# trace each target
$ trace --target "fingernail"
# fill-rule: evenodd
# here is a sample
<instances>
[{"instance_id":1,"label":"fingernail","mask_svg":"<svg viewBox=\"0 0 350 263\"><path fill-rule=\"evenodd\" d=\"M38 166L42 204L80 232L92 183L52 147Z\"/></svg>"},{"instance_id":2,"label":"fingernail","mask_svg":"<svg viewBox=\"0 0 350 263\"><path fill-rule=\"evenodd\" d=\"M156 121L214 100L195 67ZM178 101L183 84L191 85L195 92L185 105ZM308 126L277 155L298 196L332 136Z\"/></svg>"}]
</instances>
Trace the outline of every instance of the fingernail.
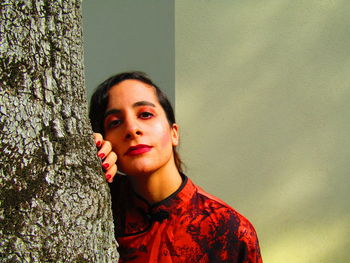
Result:
<instances>
[{"instance_id":1,"label":"fingernail","mask_svg":"<svg viewBox=\"0 0 350 263\"><path fill-rule=\"evenodd\" d=\"M106 156L105 155L104 153L100 153L99 155L98 153L98 157L101 159L102 159Z\"/></svg>"},{"instance_id":2,"label":"fingernail","mask_svg":"<svg viewBox=\"0 0 350 263\"><path fill-rule=\"evenodd\" d=\"M101 145L101 141L97 141L96 144L97 147L100 147Z\"/></svg>"},{"instance_id":3,"label":"fingernail","mask_svg":"<svg viewBox=\"0 0 350 263\"><path fill-rule=\"evenodd\" d=\"M109 181L111 179L111 175L109 174L108 174L105 176L107 181Z\"/></svg>"},{"instance_id":4,"label":"fingernail","mask_svg":"<svg viewBox=\"0 0 350 263\"><path fill-rule=\"evenodd\" d=\"M104 163L102 166L105 170L108 169L109 165L108 163Z\"/></svg>"}]
</instances>

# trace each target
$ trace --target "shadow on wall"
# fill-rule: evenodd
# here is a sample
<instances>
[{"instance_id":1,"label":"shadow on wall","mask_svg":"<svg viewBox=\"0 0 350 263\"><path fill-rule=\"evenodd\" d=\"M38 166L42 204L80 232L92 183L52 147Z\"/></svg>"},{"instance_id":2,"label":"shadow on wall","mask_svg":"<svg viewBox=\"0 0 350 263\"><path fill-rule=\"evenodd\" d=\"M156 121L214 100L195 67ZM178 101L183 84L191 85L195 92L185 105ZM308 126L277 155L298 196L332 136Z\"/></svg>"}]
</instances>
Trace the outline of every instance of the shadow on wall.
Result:
<instances>
[{"instance_id":1,"label":"shadow on wall","mask_svg":"<svg viewBox=\"0 0 350 263\"><path fill-rule=\"evenodd\" d=\"M122 1L109 0L99 1L90 0L83 2L85 64L86 81L89 98L97 85L109 77L117 73L133 70L138 70L143 71L150 75L155 82L166 92L172 102L174 102L175 65L174 58L175 54L174 39L174 0L166 1L146 1L142 0Z\"/></svg>"},{"instance_id":2,"label":"shadow on wall","mask_svg":"<svg viewBox=\"0 0 350 263\"><path fill-rule=\"evenodd\" d=\"M184 1L176 3L176 88L177 116L182 127L182 156L188 167L188 174L198 183L227 202L247 216L255 225L260 237L264 261L269 262L350 262L350 257L345 248L350 246L349 172L350 146L350 109L349 105L350 93L350 54L348 50L350 42L350 3L342 1L269 1L219 1L207 1L201 5Z\"/></svg>"}]
</instances>

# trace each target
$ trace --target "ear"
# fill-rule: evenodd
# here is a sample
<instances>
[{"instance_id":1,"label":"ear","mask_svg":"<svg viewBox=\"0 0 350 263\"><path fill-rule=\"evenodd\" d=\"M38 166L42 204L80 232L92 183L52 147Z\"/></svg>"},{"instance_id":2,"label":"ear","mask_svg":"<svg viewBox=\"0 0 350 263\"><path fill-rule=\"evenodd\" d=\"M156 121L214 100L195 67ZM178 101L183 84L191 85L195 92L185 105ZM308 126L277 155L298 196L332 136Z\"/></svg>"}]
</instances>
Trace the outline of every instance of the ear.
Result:
<instances>
[{"instance_id":1,"label":"ear","mask_svg":"<svg viewBox=\"0 0 350 263\"><path fill-rule=\"evenodd\" d=\"M179 143L179 128L177 124L175 123L173 124L172 124L171 128L171 132L172 146L177 146Z\"/></svg>"}]
</instances>

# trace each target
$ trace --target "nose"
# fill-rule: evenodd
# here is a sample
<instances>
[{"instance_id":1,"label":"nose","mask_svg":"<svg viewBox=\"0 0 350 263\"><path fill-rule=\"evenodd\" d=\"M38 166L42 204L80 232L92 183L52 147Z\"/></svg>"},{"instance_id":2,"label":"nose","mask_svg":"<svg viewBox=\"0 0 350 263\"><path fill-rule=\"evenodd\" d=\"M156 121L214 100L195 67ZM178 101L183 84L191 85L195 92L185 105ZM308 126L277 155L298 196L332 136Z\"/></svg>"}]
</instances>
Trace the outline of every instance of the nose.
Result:
<instances>
[{"instance_id":1,"label":"nose","mask_svg":"<svg viewBox=\"0 0 350 263\"><path fill-rule=\"evenodd\" d=\"M137 121L129 119L125 121L126 123L125 139L133 139L137 137L142 135L143 134L142 130L138 124Z\"/></svg>"}]
</instances>

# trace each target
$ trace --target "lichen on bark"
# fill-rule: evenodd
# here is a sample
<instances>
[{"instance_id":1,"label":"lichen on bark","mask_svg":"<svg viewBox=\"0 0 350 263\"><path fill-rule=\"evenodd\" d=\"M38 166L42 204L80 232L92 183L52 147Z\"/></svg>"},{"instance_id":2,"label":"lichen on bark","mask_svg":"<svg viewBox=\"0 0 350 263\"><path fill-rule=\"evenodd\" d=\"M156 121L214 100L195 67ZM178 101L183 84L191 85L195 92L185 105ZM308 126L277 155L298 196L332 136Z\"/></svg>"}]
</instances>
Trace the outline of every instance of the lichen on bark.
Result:
<instances>
[{"instance_id":1,"label":"lichen on bark","mask_svg":"<svg viewBox=\"0 0 350 263\"><path fill-rule=\"evenodd\" d=\"M110 206L110 198L107 186L102 174L91 135L92 131L87 118L87 105L84 87L81 19L81 0L2 0L0 6L1 23L0 28L0 126L1 130L0 141L0 183L2 187L0 194L0 258L6 262L116 262L117 257Z\"/></svg>"}]
</instances>

